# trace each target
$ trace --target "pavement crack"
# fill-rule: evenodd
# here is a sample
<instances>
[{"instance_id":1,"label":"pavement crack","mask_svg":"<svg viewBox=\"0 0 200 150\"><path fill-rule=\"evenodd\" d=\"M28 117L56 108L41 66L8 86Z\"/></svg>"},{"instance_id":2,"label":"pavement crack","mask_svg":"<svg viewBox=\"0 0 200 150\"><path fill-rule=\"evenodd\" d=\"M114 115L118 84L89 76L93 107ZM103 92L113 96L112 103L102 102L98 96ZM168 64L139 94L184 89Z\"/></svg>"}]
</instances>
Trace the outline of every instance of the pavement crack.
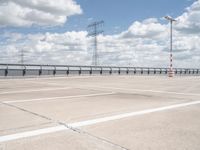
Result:
<instances>
[{"instance_id":1,"label":"pavement crack","mask_svg":"<svg viewBox=\"0 0 200 150\"><path fill-rule=\"evenodd\" d=\"M131 150L125 147L115 143L108 140L94 135L88 132L84 131L80 130L82 131L79 131L79 132L91 137L96 139L102 142L107 143L118 148L122 150Z\"/></svg>"},{"instance_id":2,"label":"pavement crack","mask_svg":"<svg viewBox=\"0 0 200 150\"><path fill-rule=\"evenodd\" d=\"M94 135L90 133L77 128L75 128L71 126L70 126L67 124L60 121L55 121L55 120L43 115L30 111L15 105L13 105L9 103L0 102L1 104L14 108L19 110L33 115L47 120L58 124L61 125L65 126L68 129L79 134L82 134L87 135L87 136L97 140L101 142L106 143L119 149L124 150L129 150L129 149L122 146L118 144L112 142L108 140Z\"/></svg>"},{"instance_id":3,"label":"pavement crack","mask_svg":"<svg viewBox=\"0 0 200 150\"><path fill-rule=\"evenodd\" d=\"M50 121L53 122L53 119L50 118L46 116L33 112L25 109L18 106L6 103L2 102L0 102L1 104L14 108L19 110L33 115L39 117Z\"/></svg>"},{"instance_id":4,"label":"pavement crack","mask_svg":"<svg viewBox=\"0 0 200 150\"><path fill-rule=\"evenodd\" d=\"M108 140L94 135L90 133L77 128L75 128L71 126L69 126L69 125L62 122L58 122L59 124L64 126L70 130L79 134L83 134L88 136L99 141L110 145L122 150L131 150L127 148L118 144L112 142Z\"/></svg>"},{"instance_id":5,"label":"pavement crack","mask_svg":"<svg viewBox=\"0 0 200 150\"><path fill-rule=\"evenodd\" d=\"M0 130L0 132L11 131L24 129L36 127L40 126L47 125L51 124L53 122L45 122L47 123L35 124L27 126L23 126L15 128L10 128L2 130Z\"/></svg>"}]
</instances>

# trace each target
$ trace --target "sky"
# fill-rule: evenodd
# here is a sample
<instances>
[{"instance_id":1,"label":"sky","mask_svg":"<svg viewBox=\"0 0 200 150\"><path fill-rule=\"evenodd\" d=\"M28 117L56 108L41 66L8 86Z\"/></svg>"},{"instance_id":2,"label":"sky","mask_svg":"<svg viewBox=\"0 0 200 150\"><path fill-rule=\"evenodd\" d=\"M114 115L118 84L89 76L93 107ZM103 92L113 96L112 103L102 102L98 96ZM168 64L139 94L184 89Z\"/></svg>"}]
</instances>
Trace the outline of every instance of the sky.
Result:
<instances>
[{"instance_id":1,"label":"sky","mask_svg":"<svg viewBox=\"0 0 200 150\"><path fill-rule=\"evenodd\" d=\"M22 51L24 55L24 63L45 64L88 65L92 64L93 46L93 39L88 36L87 26L95 21L103 20L105 22L103 27L104 33L98 36L98 47L99 65L141 66L150 67L169 67L169 23L162 18L167 15L174 17L177 21L174 25L174 43L173 47L174 57L174 67L191 67L196 68L200 67L200 0L177 0L173 1L165 0L150 0L152 1L141 0L55 0L0 0L0 63L20 63Z\"/></svg>"}]
</instances>

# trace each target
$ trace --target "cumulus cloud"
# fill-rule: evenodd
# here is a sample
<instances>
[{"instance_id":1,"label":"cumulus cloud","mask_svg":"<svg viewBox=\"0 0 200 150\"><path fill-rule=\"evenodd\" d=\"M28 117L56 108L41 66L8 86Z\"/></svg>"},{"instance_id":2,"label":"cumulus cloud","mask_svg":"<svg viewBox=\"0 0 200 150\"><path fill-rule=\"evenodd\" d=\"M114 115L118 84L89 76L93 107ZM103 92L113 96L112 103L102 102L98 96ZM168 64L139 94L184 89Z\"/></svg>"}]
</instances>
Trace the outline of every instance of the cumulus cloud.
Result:
<instances>
[{"instance_id":1,"label":"cumulus cloud","mask_svg":"<svg viewBox=\"0 0 200 150\"><path fill-rule=\"evenodd\" d=\"M164 24L159 21L159 19L154 18L150 18L140 22L138 21L133 22L129 28L121 33L113 35L100 35L98 38L98 46L99 64L102 65L139 66L158 67L169 67L169 26L168 21ZM92 63L93 45L93 39L88 37L87 36L87 31L59 33L33 34L26 35L17 33L8 33L4 35L3 42L1 45L2 56L6 56L13 59L7 59L6 62L11 62L15 63L20 61L20 49L24 49L25 53L25 63L58 64L83 65L89 65ZM174 67L200 67L200 35L197 27L199 26L198 14L200 10L199 1L194 3L191 7L188 7L185 13L175 19L179 20L174 25L174 41L173 45ZM1 58L1 62L5 62L5 60ZM27 4L32 6L32 4Z\"/></svg>"},{"instance_id":2,"label":"cumulus cloud","mask_svg":"<svg viewBox=\"0 0 200 150\"><path fill-rule=\"evenodd\" d=\"M24 59L26 63L49 64L70 64L77 65L75 64L85 63L89 65L91 63L88 54L88 44L90 39L87 38L87 32L83 31L81 32L68 32L61 34L56 33L36 34L28 34L28 35L15 33L3 35L7 37L6 38L3 45L2 43L0 47L2 53L1 54L1 62L18 63L20 62L21 58L21 53L23 49L24 55ZM18 38L15 37L17 36Z\"/></svg>"},{"instance_id":3,"label":"cumulus cloud","mask_svg":"<svg viewBox=\"0 0 200 150\"><path fill-rule=\"evenodd\" d=\"M60 25L64 24L67 20L67 16L68 17L72 15L81 14L82 10L80 6L73 0L43 0L1 0L0 3L0 26L26 26L28 27L33 25L48 26L53 26Z\"/></svg>"},{"instance_id":4,"label":"cumulus cloud","mask_svg":"<svg viewBox=\"0 0 200 150\"><path fill-rule=\"evenodd\" d=\"M195 2L192 5L186 9L187 11L183 14L181 16L177 17L176 29L182 32L184 32L188 34L200 34L200 0L199 0Z\"/></svg>"},{"instance_id":5,"label":"cumulus cloud","mask_svg":"<svg viewBox=\"0 0 200 150\"><path fill-rule=\"evenodd\" d=\"M158 37L166 30L166 27L160 24L156 18L150 18L143 21L144 22L139 22L137 21L132 24L129 28L128 31L123 32L122 35L122 36L126 38L132 37L135 36L133 37L149 38L147 37L151 38Z\"/></svg>"}]
</instances>

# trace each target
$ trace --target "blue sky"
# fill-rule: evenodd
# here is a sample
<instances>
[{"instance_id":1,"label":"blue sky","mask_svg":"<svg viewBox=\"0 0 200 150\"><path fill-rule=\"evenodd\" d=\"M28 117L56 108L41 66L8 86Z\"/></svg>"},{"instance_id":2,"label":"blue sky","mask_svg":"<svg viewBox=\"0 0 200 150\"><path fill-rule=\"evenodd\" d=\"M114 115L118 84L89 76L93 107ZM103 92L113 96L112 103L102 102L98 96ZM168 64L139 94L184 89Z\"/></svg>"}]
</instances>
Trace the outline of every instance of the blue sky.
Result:
<instances>
[{"instance_id":1,"label":"blue sky","mask_svg":"<svg viewBox=\"0 0 200 150\"><path fill-rule=\"evenodd\" d=\"M0 47L1 57L0 62L9 63L16 63L20 62L20 53L22 49L26 51L25 60L26 63L59 64L64 64L77 65L81 64L90 65L92 61L93 51L93 39L87 36L88 34L86 30L87 25L95 21L104 20L105 22L103 35L99 35L98 40L98 53L100 65L112 65L160 67L168 67L169 63L169 25L167 21L162 18L168 14L178 20L174 25L174 41L173 45L174 67L200 67L200 0L176 0L172 1L166 0L0 0Z\"/></svg>"},{"instance_id":2,"label":"blue sky","mask_svg":"<svg viewBox=\"0 0 200 150\"><path fill-rule=\"evenodd\" d=\"M95 20L104 20L105 22L105 27L106 33L114 32L114 27L120 27L120 28L119 32L126 29L135 21L141 21L145 19L154 17L156 18L160 18L168 14L172 16L177 16L183 13L184 9L189 6L192 2L193 1L183 0L174 0L169 2L169 0L77 0L77 1L81 6L84 12L83 16L76 17L69 19L71 20L67 23L74 22L71 24L74 24L76 20L83 19L92 18ZM81 28L83 27L85 26L81 26Z\"/></svg>"},{"instance_id":3,"label":"blue sky","mask_svg":"<svg viewBox=\"0 0 200 150\"><path fill-rule=\"evenodd\" d=\"M70 16L64 26L48 27L43 28L41 27L34 27L34 26L23 28L25 27L16 27L18 28L10 27L1 30L6 31L26 33L32 33L43 32L41 33L50 32L56 32L60 33L68 31L79 31L86 30L87 25L93 21L104 20L105 22L104 29L106 34L115 34L125 30L135 21L141 21L148 18L161 18L166 15L170 15L175 17L180 15L184 12L186 8L192 4L196 0L176 0L172 1L166 0L75 0L81 6L83 13L79 15Z\"/></svg>"}]
</instances>

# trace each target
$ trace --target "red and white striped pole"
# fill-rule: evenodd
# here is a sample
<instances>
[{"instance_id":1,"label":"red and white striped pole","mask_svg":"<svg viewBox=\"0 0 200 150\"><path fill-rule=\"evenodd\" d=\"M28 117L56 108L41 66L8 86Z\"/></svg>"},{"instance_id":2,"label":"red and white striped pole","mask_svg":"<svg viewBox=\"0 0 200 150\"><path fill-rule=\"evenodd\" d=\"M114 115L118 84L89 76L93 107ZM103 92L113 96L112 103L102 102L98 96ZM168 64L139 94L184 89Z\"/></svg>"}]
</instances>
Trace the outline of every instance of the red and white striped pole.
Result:
<instances>
[{"instance_id":1,"label":"red and white striped pole","mask_svg":"<svg viewBox=\"0 0 200 150\"><path fill-rule=\"evenodd\" d=\"M169 73L169 77L173 77L174 76L173 63L173 57L172 50L172 46L173 42L172 44L173 40L172 37L173 39L172 34L172 26L173 22L174 21L170 20L170 64Z\"/></svg>"},{"instance_id":2,"label":"red and white striped pole","mask_svg":"<svg viewBox=\"0 0 200 150\"><path fill-rule=\"evenodd\" d=\"M173 63L173 57L172 50L173 46L172 48L173 42L173 37L172 26L174 21L177 21L171 17L167 16L165 18L170 21L170 61L169 74L168 73L169 77L173 77L174 76Z\"/></svg>"},{"instance_id":3,"label":"red and white striped pole","mask_svg":"<svg viewBox=\"0 0 200 150\"><path fill-rule=\"evenodd\" d=\"M173 77L174 75L173 64L173 60L172 53L170 53L170 62L169 75L168 73L169 77Z\"/></svg>"}]
</instances>

